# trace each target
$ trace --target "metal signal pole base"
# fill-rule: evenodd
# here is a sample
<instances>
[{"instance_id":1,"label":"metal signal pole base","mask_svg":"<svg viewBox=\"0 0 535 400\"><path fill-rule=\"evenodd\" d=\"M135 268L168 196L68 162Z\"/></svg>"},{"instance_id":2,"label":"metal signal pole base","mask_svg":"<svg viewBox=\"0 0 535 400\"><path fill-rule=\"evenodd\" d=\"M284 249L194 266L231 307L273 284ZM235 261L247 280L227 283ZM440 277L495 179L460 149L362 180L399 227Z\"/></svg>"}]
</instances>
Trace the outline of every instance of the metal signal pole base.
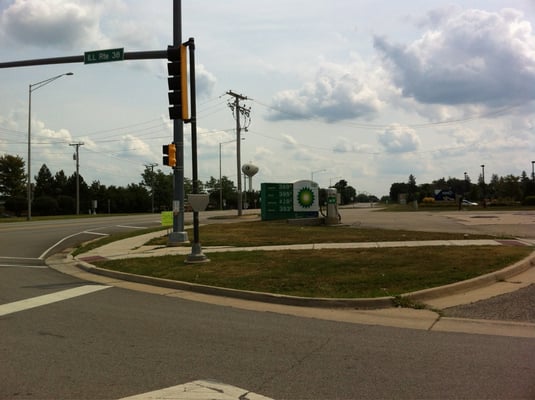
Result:
<instances>
[{"instance_id":1,"label":"metal signal pole base","mask_svg":"<svg viewBox=\"0 0 535 400\"><path fill-rule=\"evenodd\" d=\"M188 232L171 232L168 236L167 246L169 247L182 245L187 242L189 242L188 236Z\"/></svg>"},{"instance_id":2,"label":"metal signal pole base","mask_svg":"<svg viewBox=\"0 0 535 400\"><path fill-rule=\"evenodd\" d=\"M200 243L193 243L192 248L192 252L187 257L185 261L185 263L201 263L210 262L210 260L203 254L202 249Z\"/></svg>"}]
</instances>

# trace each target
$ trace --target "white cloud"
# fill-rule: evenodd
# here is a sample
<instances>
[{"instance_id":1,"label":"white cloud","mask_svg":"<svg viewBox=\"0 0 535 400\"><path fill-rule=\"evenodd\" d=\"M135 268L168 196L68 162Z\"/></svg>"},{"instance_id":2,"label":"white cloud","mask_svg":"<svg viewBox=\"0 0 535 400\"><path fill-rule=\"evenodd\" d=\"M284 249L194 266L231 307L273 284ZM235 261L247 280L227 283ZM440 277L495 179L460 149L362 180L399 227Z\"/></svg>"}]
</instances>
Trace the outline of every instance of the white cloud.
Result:
<instances>
[{"instance_id":1,"label":"white cloud","mask_svg":"<svg viewBox=\"0 0 535 400\"><path fill-rule=\"evenodd\" d=\"M81 2L68 0L31 1L27 0L15 0L1 15L0 24L3 35L11 40L27 45L43 47L53 47L65 49L77 48L80 44L97 42L101 39L102 35L99 29L99 8L88 2Z\"/></svg>"},{"instance_id":2,"label":"white cloud","mask_svg":"<svg viewBox=\"0 0 535 400\"><path fill-rule=\"evenodd\" d=\"M499 12L491 12L480 10L461 10L456 13L449 9L442 13L438 10L428 17L436 24L433 29L424 33L421 38L409 44L394 44L382 37L375 37L374 43L376 48L383 53L386 64L390 67L395 84L401 88L404 96L415 98L418 102L451 105L476 103L494 107L535 99L535 39L530 21L526 20L521 12L510 9L505 9Z\"/></svg>"},{"instance_id":3,"label":"white cloud","mask_svg":"<svg viewBox=\"0 0 535 400\"><path fill-rule=\"evenodd\" d=\"M410 127L393 124L378 135L378 140L388 153L402 153L416 151L420 146L420 140L415 131Z\"/></svg>"},{"instance_id":4,"label":"white cloud","mask_svg":"<svg viewBox=\"0 0 535 400\"><path fill-rule=\"evenodd\" d=\"M375 91L362 79L361 74L356 64L347 66L325 63L318 70L315 76L300 89L285 90L276 94L272 101L272 107L275 111L269 116L270 120L300 119L321 118L329 122L337 121L362 117L367 118L378 112L382 104Z\"/></svg>"}]
</instances>

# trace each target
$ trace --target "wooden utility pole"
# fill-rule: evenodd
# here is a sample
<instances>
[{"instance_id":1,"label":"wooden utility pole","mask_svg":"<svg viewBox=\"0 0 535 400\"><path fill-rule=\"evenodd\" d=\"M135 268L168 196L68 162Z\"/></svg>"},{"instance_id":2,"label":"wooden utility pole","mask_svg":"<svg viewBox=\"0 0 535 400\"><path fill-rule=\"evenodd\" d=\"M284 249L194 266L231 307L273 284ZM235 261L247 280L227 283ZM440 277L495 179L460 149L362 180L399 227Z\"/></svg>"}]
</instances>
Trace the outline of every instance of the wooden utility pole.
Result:
<instances>
[{"instance_id":1,"label":"wooden utility pole","mask_svg":"<svg viewBox=\"0 0 535 400\"><path fill-rule=\"evenodd\" d=\"M76 215L79 215L79 210L80 212L79 205L80 201L79 200L79 147L85 144L83 142L79 142L77 143L71 143L70 146L75 146L76 148L76 153L74 154L74 158L76 162Z\"/></svg>"},{"instance_id":2,"label":"wooden utility pole","mask_svg":"<svg viewBox=\"0 0 535 400\"><path fill-rule=\"evenodd\" d=\"M230 102L228 105L232 110L234 114L236 121L236 130L237 168L237 202L238 216L242 216L242 196L241 173L241 140L240 136L241 132L240 115L244 116L246 120L250 118L250 108L246 108L245 106L240 106L240 100L247 100L247 97L229 90L226 94L234 97L234 102Z\"/></svg>"}]
</instances>

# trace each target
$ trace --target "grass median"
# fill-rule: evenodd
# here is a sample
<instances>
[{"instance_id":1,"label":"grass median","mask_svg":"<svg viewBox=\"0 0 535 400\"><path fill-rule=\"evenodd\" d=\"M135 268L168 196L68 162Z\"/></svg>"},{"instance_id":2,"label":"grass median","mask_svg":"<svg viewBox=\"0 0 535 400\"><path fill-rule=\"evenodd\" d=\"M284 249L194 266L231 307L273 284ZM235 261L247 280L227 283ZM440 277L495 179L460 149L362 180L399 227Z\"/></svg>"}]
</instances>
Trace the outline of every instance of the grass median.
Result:
<instances>
[{"instance_id":1,"label":"grass median","mask_svg":"<svg viewBox=\"0 0 535 400\"><path fill-rule=\"evenodd\" d=\"M217 253L210 253L209 246L254 246L280 244L396 241L407 240L450 240L467 238L462 234L402 231L396 230L365 229L345 226L333 227L315 227L290 225L282 222L246 222L248 223L214 224L201 227L201 241L205 253L210 259L210 263L184 264L184 256L165 256L101 261L94 263L99 267L136 274L222 287L308 297L351 298L369 298L395 295L456 282L498 270L518 261L530 254L534 249L526 246L462 246L391 248L264 251L260 250ZM469 239L491 238L485 235L469 236ZM165 237L151 242L157 244L167 242Z\"/></svg>"}]
</instances>

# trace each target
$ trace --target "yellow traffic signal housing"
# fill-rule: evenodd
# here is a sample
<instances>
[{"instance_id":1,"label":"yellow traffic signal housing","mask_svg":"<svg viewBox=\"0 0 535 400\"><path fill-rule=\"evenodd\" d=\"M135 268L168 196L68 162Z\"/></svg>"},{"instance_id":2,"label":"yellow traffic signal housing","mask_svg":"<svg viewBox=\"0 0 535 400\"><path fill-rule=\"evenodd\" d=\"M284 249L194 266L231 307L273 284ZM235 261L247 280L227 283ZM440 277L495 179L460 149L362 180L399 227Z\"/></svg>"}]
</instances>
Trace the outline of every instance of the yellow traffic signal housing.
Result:
<instances>
[{"instance_id":1,"label":"yellow traffic signal housing","mask_svg":"<svg viewBox=\"0 0 535 400\"><path fill-rule=\"evenodd\" d=\"M170 106L169 109L169 113L170 119L177 119L188 120L188 97L187 74L187 48L184 44L177 47L169 46L167 52L169 62L168 65L168 86L169 90L168 97Z\"/></svg>"},{"instance_id":2,"label":"yellow traffic signal housing","mask_svg":"<svg viewBox=\"0 0 535 400\"><path fill-rule=\"evenodd\" d=\"M176 145L174 144L167 144L169 145L164 145L162 146L163 154L163 164L167 166L174 167L176 166Z\"/></svg>"}]
</instances>

